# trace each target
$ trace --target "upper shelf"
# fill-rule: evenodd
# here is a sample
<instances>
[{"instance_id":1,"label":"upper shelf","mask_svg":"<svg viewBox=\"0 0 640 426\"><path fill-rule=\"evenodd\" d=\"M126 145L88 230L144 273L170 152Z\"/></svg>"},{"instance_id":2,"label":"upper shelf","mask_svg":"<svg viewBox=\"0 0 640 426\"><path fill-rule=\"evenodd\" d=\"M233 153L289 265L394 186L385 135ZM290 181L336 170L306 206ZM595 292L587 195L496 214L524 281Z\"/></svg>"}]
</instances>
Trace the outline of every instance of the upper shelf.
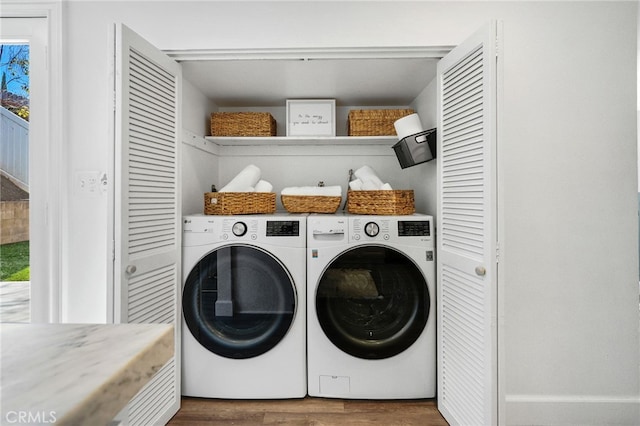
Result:
<instances>
[{"instance_id":1,"label":"upper shelf","mask_svg":"<svg viewBox=\"0 0 640 426\"><path fill-rule=\"evenodd\" d=\"M270 106L284 106L287 99L315 99L319 94L326 99L336 99L339 105L379 106L384 105L409 105L435 77L438 61L451 50L451 46L392 46L371 48L354 47L330 48L224 50L167 50L166 53L181 64L183 78L191 83L201 93L219 107Z\"/></svg>"},{"instance_id":2,"label":"upper shelf","mask_svg":"<svg viewBox=\"0 0 640 426\"><path fill-rule=\"evenodd\" d=\"M367 145L390 146L399 140L397 136L347 136L325 137L296 137L286 136L264 137L232 137L208 136L204 139L220 146L259 146L263 145L302 146L318 145L322 146L339 145Z\"/></svg>"}]
</instances>

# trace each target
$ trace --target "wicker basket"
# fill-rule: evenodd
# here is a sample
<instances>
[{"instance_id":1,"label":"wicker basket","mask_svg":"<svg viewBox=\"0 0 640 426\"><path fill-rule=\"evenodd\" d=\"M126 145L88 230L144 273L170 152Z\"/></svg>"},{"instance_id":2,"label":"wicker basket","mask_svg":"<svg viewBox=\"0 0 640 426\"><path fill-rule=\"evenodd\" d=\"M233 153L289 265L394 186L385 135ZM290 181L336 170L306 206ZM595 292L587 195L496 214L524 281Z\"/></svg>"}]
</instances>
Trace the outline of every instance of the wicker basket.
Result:
<instances>
[{"instance_id":1,"label":"wicker basket","mask_svg":"<svg viewBox=\"0 0 640 426\"><path fill-rule=\"evenodd\" d=\"M207 215L224 215L247 214L274 213L276 209L276 194L271 192L209 192L204 194L204 213Z\"/></svg>"},{"instance_id":2,"label":"wicker basket","mask_svg":"<svg viewBox=\"0 0 640 426\"><path fill-rule=\"evenodd\" d=\"M414 194L413 190L381 190L359 191L348 191L347 206L349 213L356 214L387 215L410 215L415 213Z\"/></svg>"},{"instance_id":3,"label":"wicker basket","mask_svg":"<svg viewBox=\"0 0 640 426\"><path fill-rule=\"evenodd\" d=\"M348 136L391 136L396 135L394 124L395 121L403 117L414 113L415 111L411 109L381 109L377 110L350 110L348 117Z\"/></svg>"},{"instance_id":4,"label":"wicker basket","mask_svg":"<svg viewBox=\"0 0 640 426\"><path fill-rule=\"evenodd\" d=\"M215 112L211 114L211 135L214 136L276 136L276 121L270 113L264 112Z\"/></svg>"},{"instance_id":5,"label":"wicker basket","mask_svg":"<svg viewBox=\"0 0 640 426\"><path fill-rule=\"evenodd\" d=\"M307 196L285 195L281 195L281 201L286 210L291 213L335 213L340 206L342 198L339 196Z\"/></svg>"}]
</instances>

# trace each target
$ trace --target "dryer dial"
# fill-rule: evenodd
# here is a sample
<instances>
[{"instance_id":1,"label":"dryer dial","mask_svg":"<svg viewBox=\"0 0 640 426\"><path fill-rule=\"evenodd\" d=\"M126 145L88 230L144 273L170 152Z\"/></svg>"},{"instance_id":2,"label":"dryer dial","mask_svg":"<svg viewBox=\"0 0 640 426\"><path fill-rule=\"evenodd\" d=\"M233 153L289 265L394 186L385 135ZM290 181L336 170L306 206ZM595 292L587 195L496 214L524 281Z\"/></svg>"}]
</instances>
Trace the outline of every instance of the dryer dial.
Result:
<instances>
[{"instance_id":1,"label":"dryer dial","mask_svg":"<svg viewBox=\"0 0 640 426\"><path fill-rule=\"evenodd\" d=\"M240 237L246 234L247 230L247 226L245 223L241 222L235 222L232 228L232 231L235 236Z\"/></svg>"},{"instance_id":2,"label":"dryer dial","mask_svg":"<svg viewBox=\"0 0 640 426\"><path fill-rule=\"evenodd\" d=\"M378 224L374 222L368 222L365 226L364 230L366 235L370 237L374 237L378 235L380 229Z\"/></svg>"}]
</instances>

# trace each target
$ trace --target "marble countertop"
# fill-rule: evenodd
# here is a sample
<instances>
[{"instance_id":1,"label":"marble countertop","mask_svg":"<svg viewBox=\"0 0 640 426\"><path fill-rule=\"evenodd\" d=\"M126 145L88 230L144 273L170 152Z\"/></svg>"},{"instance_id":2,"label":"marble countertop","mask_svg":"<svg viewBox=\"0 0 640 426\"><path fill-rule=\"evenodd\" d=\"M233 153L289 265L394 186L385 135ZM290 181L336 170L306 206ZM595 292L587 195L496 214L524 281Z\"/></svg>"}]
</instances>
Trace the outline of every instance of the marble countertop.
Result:
<instances>
[{"instance_id":1,"label":"marble countertop","mask_svg":"<svg viewBox=\"0 0 640 426\"><path fill-rule=\"evenodd\" d=\"M174 343L173 326L168 324L8 324L0 324L0 424L51 423L58 425L71 424L107 424L125 407L128 402L174 354Z\"/></svg>"}]
</instances>

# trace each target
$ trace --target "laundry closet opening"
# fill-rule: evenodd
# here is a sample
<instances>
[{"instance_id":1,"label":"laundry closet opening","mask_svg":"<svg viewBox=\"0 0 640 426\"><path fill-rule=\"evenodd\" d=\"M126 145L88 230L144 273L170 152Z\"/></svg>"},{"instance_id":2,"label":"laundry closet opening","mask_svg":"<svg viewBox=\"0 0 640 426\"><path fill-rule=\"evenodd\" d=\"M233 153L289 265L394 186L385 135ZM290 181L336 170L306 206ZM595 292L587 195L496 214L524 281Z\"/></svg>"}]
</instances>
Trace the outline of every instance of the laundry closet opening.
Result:
<instances>
[{"instance_id":1,"label":"laundry closet opening","mask_svg":"<svg viewBox=\"0 0 640 426\"><path fill-rule=\"evenodd\" d=\"M402 170L391 146L398 141L391 135L385 138L348 137L347 125L349 111L356 109L413 109L419 114L426 128L435 128L437 119L436 64L452 47L429 47L225 50L192 51L188 50L164 51L181 65L185 86L183 104L183 126L197 138L207 138L183 149L183 214L199 213L202 208L202 193L210 190L213 183L220 188L248 164L254 163L259 166L266 180L272 183L276 193L285 187L314 185L321 181L328 185L341 185L345 194L348 181L348 171L366 164L372 167L396 189L415 189L417 210L435 213L436 201L435 162ZM336 137L300 139L286 137L286 103L287 99L334 99L336 103L335 121ZM276 119L277 137L229 139L210 137L210 115L214 112L241 112L268 112ZM278 210L283 208L278 198Z\"/></svg>"}]
</instances>

